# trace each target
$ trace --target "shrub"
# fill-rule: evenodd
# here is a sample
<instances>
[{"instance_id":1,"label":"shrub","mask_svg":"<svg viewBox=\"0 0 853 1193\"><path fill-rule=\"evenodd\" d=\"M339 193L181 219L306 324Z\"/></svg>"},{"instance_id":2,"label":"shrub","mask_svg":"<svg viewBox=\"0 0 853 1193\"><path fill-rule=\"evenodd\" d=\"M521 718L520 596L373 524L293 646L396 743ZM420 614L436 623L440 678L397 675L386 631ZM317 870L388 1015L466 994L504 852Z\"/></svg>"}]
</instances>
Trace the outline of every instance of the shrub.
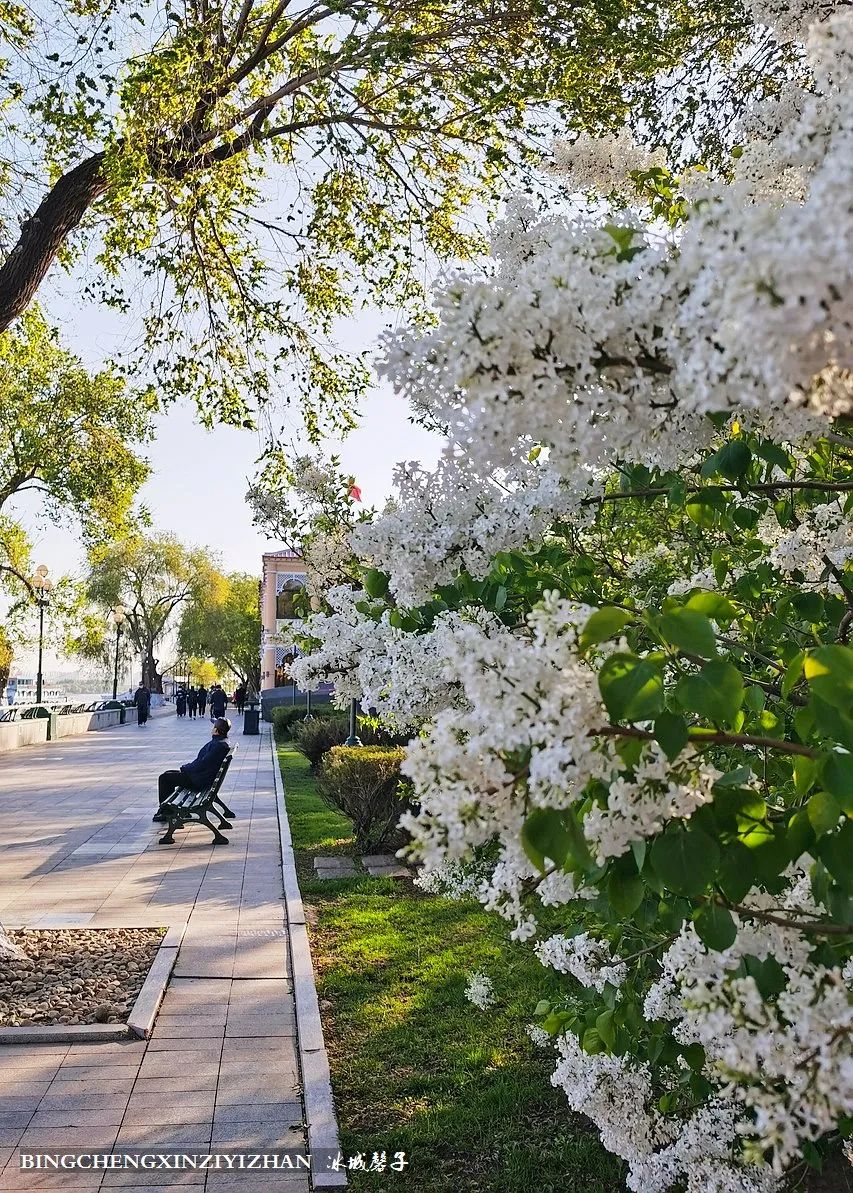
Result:
<instances>
[{"instance_id":1,"label":"shrub","mask_svg":"<svg viewBox=\"0 0 853 1193\"><path fill-rule=\"evenodd\" d=\"M307 721L301 720L292 725L290 733L296 749L308 759L311 770L316 772L324 754L333 747L344 743L349 735L349 723L348 714L332 708L317 714ZM408 734L394 734L380 727L375 718L359 717L357 733L362 746L397 747L407 745L410 738Z\"/></svg>"},{"instance_id":2,"label":"shrub","mask_svg":"<svg viewBox=\"0 0 853 1193\"><path fill-rule=\"evenodd\" d=\"M300 718L304 718L306 711L305 706L298 705L294 706L287 705L275 707L271 710L271 719L274 735L278 738L284 738L289 736L292 725Z\"/></svg>"},{"instance_id":3,"label":"shrub","mask_svg":"<svg viewBox=\"0 0 853 1193\"><path fill-rule=\"evenodd\" d=\"M291 735L296 749L306 757L312 771L316 771L324 753L334 746L343 744L348 736L348 720L343 714L332 716L313 717L307 721L299 721L292 726Z\"/></svg>"},{"instance_id":4,"label":"shrub","mask_svg":"<svg viewBox=\"0 0 853 1193\"><path fill-rule=\"evenodd\" d=\"M400 766L405 752L401 747L372 745L355 747L335 745L325 755L319 769L317 785L319 792L329 805L342 812L352 819L357 849L375 850L387 844L395 834L400 816L409 806L406 788L401 786Z\"/></svg>"}]
</instances>

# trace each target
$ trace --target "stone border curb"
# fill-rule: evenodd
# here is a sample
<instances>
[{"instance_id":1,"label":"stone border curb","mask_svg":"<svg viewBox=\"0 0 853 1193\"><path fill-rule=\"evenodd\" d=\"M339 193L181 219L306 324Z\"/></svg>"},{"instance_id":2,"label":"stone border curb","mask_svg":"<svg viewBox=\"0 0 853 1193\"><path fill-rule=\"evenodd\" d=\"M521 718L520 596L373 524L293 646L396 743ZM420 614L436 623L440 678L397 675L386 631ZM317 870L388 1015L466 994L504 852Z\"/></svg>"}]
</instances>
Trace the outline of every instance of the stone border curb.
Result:
<instances>
[{"instance_id":1,"label":"stone border curb","mask_svg":"<svg viewBox=\"0 0 853 1193\"><path fill-rule=\"evenodd\" d=\"M309 1152L340 1151L340 1138L331 1087L329 1063L324 1040L304 910L296 874L294 853L285 802L284 787L273 732L267 728L272 756L281 852L283 884L289 932L289 947L295 1004L299 1061L301 1070ZM313 1188L345 1187L348 1183L345 1173L311 1172Z\"/></svg>"},{"instance_id":2,"label":"stone border curb","mask_svg":"<svg viewBox=\"0 0 853 1193\"><path fill-rule=\"evenodd\" d=\"M148 1038L170 977L186 927L186 922L168 927L147 975L124 1024L90 1024L26 1025L0 1028L0 1045L115 1042L130 1038ZM83 925L84 930L107 930L125 925ZM162 927L164 925L133 925L134 928Z\"/></svg>"}]
</instances>

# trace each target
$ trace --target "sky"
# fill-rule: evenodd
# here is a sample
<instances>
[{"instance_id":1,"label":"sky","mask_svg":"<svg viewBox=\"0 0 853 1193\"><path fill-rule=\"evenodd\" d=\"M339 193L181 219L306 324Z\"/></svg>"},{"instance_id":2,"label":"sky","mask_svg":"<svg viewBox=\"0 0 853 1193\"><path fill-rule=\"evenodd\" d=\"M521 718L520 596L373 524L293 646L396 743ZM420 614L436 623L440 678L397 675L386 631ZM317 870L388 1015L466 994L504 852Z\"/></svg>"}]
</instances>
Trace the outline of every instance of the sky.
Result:
<instances>
[{"instance_id":1,"label":"sky","mask_svg":"<svg viewBox=\"0 0 853 1193\"><path fill-rule=\"evenodd\" d=\"M260 574L262 552L279 547L254 528L244 498L262 444L258 432L223 427L207 430L196 421L195 407L177 405L157 418L155 441L144 450L152 466L152 475L140 492L138 501L150 510L156 529L171 532L188 545L205 546L218 553L224 569ZM330 441L324 451L339 453L343 469L356 477L365 505L381 505L392 488L392 472L397 461L418 459L427 464L437 460L441 440L409 422L406 401L395 396L389 387L377 380L363 404L360 425L342 441ZM78 308L60 288L44 304L48 317L61 328L62 342L95 367L114 351L122 334L111 314L95 307ZM52 577L85 572L85 558L79 542L68 526L47 525L38 516L37 499L28 496L14 507L33 537L33 564L46 564ZM341 331L341 345L359 350L376 342L386 320L377 313L370 312L349 322ZM35 655L23 651L13 662L13 673L30 674L35 672ZM77 663L47 654L45 670L75 669ZM298 426L294 413L281 416L290 428Z\"/></svg>"}]
</instances>

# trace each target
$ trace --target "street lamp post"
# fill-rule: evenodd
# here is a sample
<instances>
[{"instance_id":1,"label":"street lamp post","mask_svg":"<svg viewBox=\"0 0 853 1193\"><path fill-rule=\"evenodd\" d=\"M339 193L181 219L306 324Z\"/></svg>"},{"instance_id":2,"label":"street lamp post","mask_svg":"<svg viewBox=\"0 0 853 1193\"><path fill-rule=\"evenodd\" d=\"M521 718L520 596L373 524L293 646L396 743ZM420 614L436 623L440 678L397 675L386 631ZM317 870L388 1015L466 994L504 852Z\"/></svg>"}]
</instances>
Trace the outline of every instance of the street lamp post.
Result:
<instances>
[{"instance_id":1,"label":"street lamp post","mask_svg":"<svg viewBox=\"0 0 853 1193\"><path fill-rule=\"evenodd\" d=\"M303 720L307 720L311 719L311 692L310 687L306 692L306 714Z\"/></svg>"},{"instance_id":2,"label":"street lamp post","mask_svg":"<svg viewBox=\"0 0 853 1193\"><path fill-rule=\"evenodd\" d=\"M350 705L349 724L349 735L344 744L347 746L359 746L362 744L356 732L357 722L357 700L353 698Z\"/></svg>"},{"instance_id":3,"label":"street lamp post","mask_svg":"<svg viewBox=\"0 0 853 1193\"><path fill-rule=\"evenodd\" d=\"M112 609L111 618L116 630L115 655L114 677L112 697L115 701L117 697L119 663L120 641L123 625L126 617L124 608L120 603Z\"/></svg>"},{"instance_id":4,"label":"street lamp post","mask_svg":"<svg viewBox=\"0 0 853 1193\"><path fill-rule=\"evenodd\" d=\"M39 637L36 697L36 703L40 704L42 700L43 682L43 647L44 625L44 612L49 603L50 594L54 587L53 581L48 578L49 569L42 563L36 570L30 582L36 594L36 599L39 609Z\"/></svg>"}]
</instances>

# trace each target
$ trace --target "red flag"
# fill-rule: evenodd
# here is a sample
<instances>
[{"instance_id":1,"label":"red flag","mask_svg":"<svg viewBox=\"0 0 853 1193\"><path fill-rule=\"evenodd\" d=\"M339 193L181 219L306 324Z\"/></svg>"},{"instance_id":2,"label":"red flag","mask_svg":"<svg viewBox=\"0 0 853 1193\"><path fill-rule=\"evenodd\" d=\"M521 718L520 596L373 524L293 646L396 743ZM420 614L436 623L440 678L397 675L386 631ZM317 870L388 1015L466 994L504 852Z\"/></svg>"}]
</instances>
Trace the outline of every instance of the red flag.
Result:
<instances>
[{"instance_id":1,"label":"red flag","mask_svg":"<svg viewBox=\"0 0 853 1193\"><path fill-rule=\"evenodd\" d=\"M352 499L357 502L361 502L362 498L360 489L357 485L353 484L349 490L349 494Z\"/></svg>"}]
</instances>

